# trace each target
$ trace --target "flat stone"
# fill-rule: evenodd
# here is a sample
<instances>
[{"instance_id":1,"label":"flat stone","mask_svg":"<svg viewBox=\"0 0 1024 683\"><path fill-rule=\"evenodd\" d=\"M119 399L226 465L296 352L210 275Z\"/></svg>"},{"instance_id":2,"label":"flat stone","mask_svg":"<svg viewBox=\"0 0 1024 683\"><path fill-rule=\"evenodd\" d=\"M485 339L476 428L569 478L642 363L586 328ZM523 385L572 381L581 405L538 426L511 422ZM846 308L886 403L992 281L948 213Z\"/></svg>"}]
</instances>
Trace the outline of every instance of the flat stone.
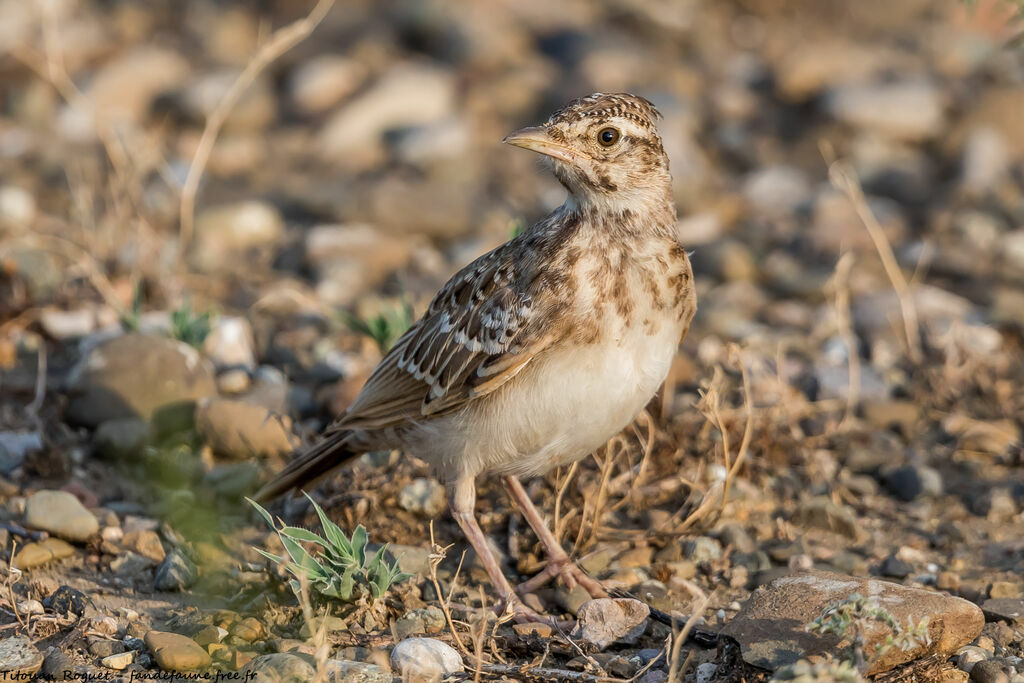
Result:
<instances>
[{"instance_id":1,"label":"flat stone","mask_svg":"<svg viewBox=\"0 0 1024 683\"><path fill-rule=\"evenodd\" d=\"M989 597L994 599L1019 598L1022 596L1021 584L1011 581L995 581L989 588Z\"/></svg>"},{"instance_id":2,"label":"flat stone","mask_svg":"<svg viewBox=\"0 0 1024 683\"><path fill-rule=\"evenodd\" d=\"M110 565L111 569L115 574L125 577L135 577L142 573L154 567L156 563L150 559L142 556L132 551L126 551L113 560Z\"/></svg>"},{"instance_id":3,"label":"flat stone","mask_svg":"<svg viewBox=\"0 0 1024 683\"><path fill-rule=\"evenodd\" d=\"M265 683L305 683L313 680L316 676L315 660L311 657L293 653L272 653L257 657L249 662L245 667L246 674L253 673L255 680Z\"/></svg>"},{"instance_id":4,"label":"flat stone","mask_svg":"<svg viewBox=\"0 0 1024 683\"><path fill-rule=\"evenodd\" d=\"M314 57L299 65L290 76L288 85L289 95L296 108L307 114L313 114L325 111L355 90L365 78L368 68L358 60L341 55L326 54Z\"/></svg>"},{"instance_id":5,"label":"flat stone","mask_svg":"<svg viewBox=\"0 0 1024 683\"><path fill-rule=\"evenodd\" d=\"M199 402L196 409L195 421L198 433L217 455L233 459L281 455L291 452L299 443L292 431L292 420L286 415L274 415L264 407L243 401L217 398L209 398Z\"/></svg>"},{"instance_id":6,"label":"flat stone","mask_svg":"<svg viewBox=\"0 0 1024 683\"><path fill-rule=\"evenodd\" d=\"M25 569L41 566L49 562L69 557L75 553L74 548L66 542L60 539L52 537L39 542L28 543L19 550L14 559L15 566Z\"/></svg>"},{"instance_id":7,"label":"flat stone","mask_svg":"<svg viewBox=\"0 0 1024 683\"><path fill-rule=\"evenodd\" d=\"M878 84L857 84L845 86L835 90L827 102L828 109L838 119L856 128L871 131L893 139L917 141L929 138L941 131L944 124L944 104L942 91L931 83L909 81Z\"/></svg>"},{"instance_id":8,"label":"flat stone","mask_svg":"<svg viewBox=\"0 0 1024 683\"><path fill-rule=\"evenodd\" d=\"M624 598L601 598L587 601L577 611L577 625L573 632L573 636L582 641L594 651L601 651L614 643L634 644L646 630L651 608L639 600Z\"/></svg>"},{"instance_id":9,"label":"flat stone","mask_svg":"<svg viewBox=\"0 0 1024 683\"><path fill-rule=\"evenodd\" d=\"M652 561L654 550L651 546L644 546L627 550L619 555L615 561L616 565L623 568L639 567L644 568L650 568Z\"/></svg>"},{"instance_id":10,"label":"flat stone","mask_svg":"<svg viewBox=\"0 0 1024 683\"><path fill-rule=\"evenodd\" d=\"M210 667L211 659L208 653L193 640L183 635L168 632L150 631L145 636L144 641L146 645L152 652L161 669L167 671L190 671Z\"/></svg>"},{"instance_id":11,"label":"flat stone","mask_svg":"<svg viewBox=\"0 0 1024 683\"><path fill-rule=\"evenodd\" d=\"M121 653L126 651L125 645L121 641L97 637L90 637L88 647L90 654L102 658Z\"/></svg>"},{"instance_id":12,"label":"flat stone","mask_svg":"<svg viewBox=\"0 0 1024 683\"><path fill-rule=\"evenodd\" d=\"M1015 622L1019 621L1024 623L1024 598L991 598L985 601L981 606L986 618L992 621L1006 621Z\"/></svg>"},{"instance_id":13,"label":"flat stone","mask_svg":"<svg viewBox=\"0 0 1024 683\"><path fill-rule=\"evenodd\" d=\"M240 670L250 663L259 653L247 650L234 650L227 659L229 667L235 670Z\"/></svg>"},{"instance_id":14,"label":"flat stone","mask_svg":"<svg viewBox=\"0 0 1024 683\"><path fill-rule=\"evenodd\" d=\"M949 654L974 639L984 626L984 618L979 608L966 600L887 582L818 571L808 571L780 577L754 592L734 619L725 625L721 632L739 641L746 663L773 671L809 656L828 654L838 655L849 644L835 636L810 633L804 629L827 608L855 594L876 599L901 625L911 620L916 624L928 616L930 642L905 651L894 647L872 662L866 674L871 675L886 671L898 665L932 653ZM866 632L865 650L870 651L892 631L881 624L873 624Z\"/></svg>"},{"instance_id":15,"label":"flat stone","mask_svg":"<svg viewBox=\"0 0 1024 683\"><path fill-rule=\"evenodd\" d=\"M44 658L29 638L25 636L17 635L0 640L0 679L7 680L29 680L38 672L42 665Z\"/></svg>"},{"instance_id":16,"label":"flat stone","mask_svg":"<svg viewBox=\"0 0 1024 683\"><path fill-rule=\"evenodd\" d=\"M199 268L205 270L223 268L225 261L238 259L248 254L250 250L268 249L284 233L284 221L279 211L270 203L254 200L213 206L203 211L197 216L195 225L196 243L193 259Z\"/></svg>"},{"instance_id":17,"label":"flat stone","mask_svg":"<svg viewBox=\"0 0 1024 683\"><path fill-rule=\"evenodd\" d=\"M42 674L52 680L61 680L64 676L64 672L69 672L74 670L74 661L65 653L59 650L55 649L45 656L42 667Z\"/></svg>"},{"instance_id":18,"label":"flat stone","mask_svg":"<svg viewBox=\"0 0 1024 683\"><path fill-rule=\"evenodd\" d=\"M443 119L451 112L455 104L456 82L450 71L416 63L396 64L360 95L333 114L323 127L317 145L318 151L327 159L347 164L364 163L373 157L386 130L434 123Z\"/></svg>"},{"instance_id":19,"label":"flat stone","mask_svg":"<svg viewBox=\"0 0 1024 683\"><path fill-rule=\"evenodd\" d=\"M844 505L837 505L827 497L821 496L809 499L802 504L794 516L793 520L795 524L830 531L841 535L856 541L862 540L866 533L859 524L852 509Z\"/></svg>"},{"instance_id":20,"label":"flat stone","mask_svg":"<svg viewBox=\"0 0 1024 683\"><path fill-rule=\"evenodd\" d=\"M248 642L251 642L262 639L266 634L266 630L263 624L259 620L249 616L233 626L230 633L234 636Z\"/></svg>"},{"instance_id":21,"label":"flat stone","mask_svg":"<svg viewBox=\"0 0 1024 683\"><path fill-rule=\"evenodd\" d=\"M126 651L126 652L115 654L102 658L100 663L105 667L116 670L123 670L133 661L135 652L131 651Z\"/></svg>"},{"instance_id":22,"label":"flat stone","mask_svg":"<svg viewBox=\"0 0 1024 683\"><path fill-rule=\"evenodd\" d=\"M157 411L180 412L187 422L191 422L195 400L216 394L216 386L212 368L195 349L182 342L161 336L142 334L126 334L101 343L93 348L74 368L69 377L69 398L65 411L66 417L71 423L93 428L108 420L133 417L149 421Z\"/></svg>"},{"instance_id":23,"label":"flat stone","mask_svg":"<svg viewBox=\"0 0 1024 683\"><path fill-rule=\"evenodd\" d=\"M401 675L404 680L438 680L445 676L463 671L464 665L461 657L455 649L440 640L429 638L409 638L398 643L392 651L390 658L393 669Z\"/></svg>"},{"instance_id":24,"label":"flat stone","mask_svg":"<svg viewBox=\"0 0 1024 683\"><path fill-rule=\"evenodd\" d=\"M220 643L228 634L227 630L215 625L210 625L199 631L193 638L200 646L206 647L211 644Z\"/></svg>"},{"instance_id":25,"label":"flat stone","mask_svg":"<svg viewBox=\"0 0 1024 683\"><path fill-rule=\"evenodd\" d=\"M988 660L979 662L973 666L970 672L970 681L973 683L1010 683L1010 678L1006 671L1006 664L997 660Z\"/></svg>"},{"instance_id":26,"label":"flat stone","mask_svg":"<svg viewBox=\"0 0 1024 683\"><path fill-rule=\"evenodd\" d=\"M122 545L133 550L143 557L147 558L155 563L160 563L165 559L166 555L163 545L158 534L152 530L144 529L142 530L125 533L122 539Z\"/></svg>"},{"instance_id":27,"label":"flat stone","mask_svg":"<svg viewBox=\"0 0 1024 683\"><path fill-rule=\"evenodd\" d=\"M31 528L40 529L73 542L83 542L99 531L99 523L95 516L85 508L75 496L65 491L42 490L35 493L26 500L25 524Z\"/></svg>"}]
</instances>

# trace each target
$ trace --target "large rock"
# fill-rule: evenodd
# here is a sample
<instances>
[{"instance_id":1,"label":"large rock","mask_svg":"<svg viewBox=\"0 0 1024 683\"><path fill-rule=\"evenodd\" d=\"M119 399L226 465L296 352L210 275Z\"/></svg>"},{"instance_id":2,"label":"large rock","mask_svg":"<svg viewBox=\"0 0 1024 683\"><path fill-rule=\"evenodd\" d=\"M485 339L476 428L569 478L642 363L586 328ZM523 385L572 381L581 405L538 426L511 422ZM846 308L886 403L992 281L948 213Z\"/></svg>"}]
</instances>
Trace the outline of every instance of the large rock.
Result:
<instances>
[{"instance_id":1,"label":"large rock","mask_svg":"<svg viewBox=\"0 0 1024 683\"><path fill-rule=\"evenodd\" d=\"M818 571L809 571L781 577L754 592L737 616L722 629L722 633L734 638L740 643L745 661L753 666L774 670L812 655L831 654L838 657L850 644L836 636L808 632L805 628L827 608L856 594L875 599L903 626L910 620L917 624L927 617L929 642L905 651L893 647L871 662L867 674L871 675L886 671L898 665L933 653L948 654L974 639L984 626L984 616L977 606L962 599L887 582ZM865 652L869 653L891 633L890 628L873 621L865 633Z\"/></svg>"},{"instance_id":2,"label":"large rock","mask_svg":"<svg viewBox=\"0 0 1024 683\"><path fill-rule=\"evenodd\" d=\"M252 674L255 680L265 683L305 683L313 680L317 676L313 658L296 653L273 653L260 656L252 660L245 668L246 675Z\"/></svg>"},{"instance_id":3,"label":"large rock","mask_svg":"<svg viewBox=\"0 0 1024 683\"><path fill-rule=\"evenodd\" d=\"M37 542L31 542L20 548L14 558L13 564L20 569L27 569L43 565L49 562L69 557L74 554L74 548L66 542L58 538L50 538Z\"/></svg>"},{"instance_id":4,"label":"large rock","mask_svg":"<svg viewBox=\"0 0 1024 683\"><path fill-rule=\"evenodd\" d=\"M184 82L190 71L189 63L182 55L169 49L152 46L142 46L129 51L119 52L115 58L101 67L90 84L86 94L97 116L107 122L141 122L147 114L154 99L162 93L173 89Z\"/></svg>"},{"instance_id":5,"label":"large rock","mask_svg":"<svg viewBox=\"0 0 1024 683\"><path fill-rule=\"evenodd\" d=\"M69 381L69 398L65 411L69 422L94 428L107 420L130 417L150 420L156 411L178 411L191 415L196 399L217 394L212 370L195 349L181 342L163 337L139 334L128 334L108 340L94 347L72 371Z\"/></svg>"},{"instance_id":6,"label":"large rock","mask_svg":"<svg viewBox=\"0 0 1024 683\"><path fill-rule=\"evenodd\" d=\"M197 216L195 225L196 245L193 258L197 266L206 270L215 270L226 265L247 263L238 259L252 250L268 249L281 237L284 231L284 222L280 213L274 206L262 201L250 200L207 208Z\"/></svg>"},{"instance_id":7,"label":"large rock","mask_svg":"<svg viewBox=\"0 0 1024 683\"><path fill-rule=\"evenodd\" d=\"M426 64L410 63L393 67L365 92L337 112L325 125L321 132L318 147L327 159L343 163L366 163L380 151L381 139L386 130L435 123L445 118L453 111L455 104L455 78L450 71Z\"/></svg>"},{"instance_id":8,"label":"large rock","mask_svg":"<svg viewBox=\"0 0 1024 683\"><path fill-rule=\"evenodd\" d=\"M363 81L367 72L366 66L359 61L340 55L320 55L309 60L298 66L290 76L288 86L290 99L297 110L306 114L314 114L327 110L353 92Z\"/></svg>"},{"instance_id":9,"label":"large rock","mask_svg":"<svg viewBox=\"0 0 1024 683\"><path fill-rule=\"evenodd\" d=\"M593 650L600 651L615 643L633 644L643 635L648 623L650 608L644 603L638 600L625 598L602 598L590 600L581 605L577 612L577 625L573 633L574 637L582 641Z\"/></svg>"},{"instance_id":10,"label":"large rock","mask_svg":"<svg viewBox=\"0 0 1024 683\"><path fill-rule=\"evenodd\" d=\"M194 641L187 637L176 633L153 631L149 631L145 636L144 641L146 645L153 653L157 663L163 671L181 672L207 668L211 663L211 659L208 653Z\"/></svg>"},{"instance_id":11,"label":"large rock","mask_svg":"<svg viewBox=\"0 0 1024 683\"><path fill-rule=\"evenodd\" d=\"M406 265L412 254L412 245L409 239L400 239L382 232L368 225L355 224L351 225L319 225L308 231L305 241L305 253L307 262L317 275L319 281L317 292L324 301L330 304L342 305L351 303L362 293L382 283L387 276Z\"/></svg>"},{"instance_id":12,"label":"large rock","mask_svg":"<svg viewBox=\"0 0 1024 683\"><path fill-rule=\"evenodd\" d=\"M880 134L890 138L913 141L928 139L939 133L944 125L944 105L942 92L935 86L926 82L911 81L880 84L861 84L842 87L834 92L828 103L830 112L838 119L856 128Z\"/></svg>"},{"instance_id":13,"label":"large rock","mask_svg":"<svg viewBox=\"0 0 1024 683\"><path fill-rule=\"evenodd\" d=\"M449 675L463 671L464 666L461 656L454 648L439 640L431 638L407 638L396 645L391 654L392 668L401 675L403 680L440 680Z\"/></svg>"},{"instance_id":14,"label":"large rock","mask_svg":"<svg viewBox=\"0 0 1024 683\"><path fill-rule=\"evenodd\" d=\"M200 401L196 410L196 427L199 434L216 454L233 459L244 459L257 456L280 455L291 451L300 443L291 430L292 423L289 417L274 415L262 406L236 400L211 398Z\"/></svg>"},{"instance_id":15,"label":"large rock","mask_svg":"<svg viewBox=\"0 0 1024 683\"><path fill-rule=\"evenodd\" d=\"M43 656L28 637L20 635L6 637L0 641L0 680L21 680L28 681L38 672L43 663Z\"/></svg>"},{"instance_id":16,"label":"large rock","mask_svg":"<svg viewBox=\"0 0 1024 683\"><path fill-rule=\"evenodd\" d=\"M855 541L861 541L865 539L867 534L859 523L853 510L848 506L834 503L826 496L818 496L803 502L794 515L793 522L798 525L811 528L816 528L836 533Z\"/></svg>"},{"instance_id":17,"label":"large rock","mask_svg":"<svg viewBox=\"0 0 1024 683\"><path fill-rule=\"evenodd\" d=\"M46 531L56 536L75 542L84 542L100 530L98 520L75 496L65 491L42 490L35 493L26 501L25 524L29 527Z\"/></svg>"}]
</instances>

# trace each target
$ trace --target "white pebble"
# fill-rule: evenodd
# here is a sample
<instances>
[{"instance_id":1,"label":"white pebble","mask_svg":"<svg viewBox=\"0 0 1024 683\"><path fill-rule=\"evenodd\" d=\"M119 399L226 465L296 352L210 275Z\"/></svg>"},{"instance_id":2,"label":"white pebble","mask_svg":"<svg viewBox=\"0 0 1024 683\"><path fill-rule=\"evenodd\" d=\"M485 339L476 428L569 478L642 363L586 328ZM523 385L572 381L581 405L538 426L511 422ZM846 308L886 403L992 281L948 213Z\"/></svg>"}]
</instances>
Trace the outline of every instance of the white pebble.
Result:
<instances>
[{"instance_id":1,"label":"white pebble","mask_svg":"<svg viewBox=\"0 0 1024 683\"><path fill-rule=\"evenodd\" d=\"M409 638L398 643L392 651L390 659L393 669L400 673L403 680L424 678L431 680L463 671L464 667L462 659L456 650L442 641L431 638Z\"/></svg>"}]
</instances>

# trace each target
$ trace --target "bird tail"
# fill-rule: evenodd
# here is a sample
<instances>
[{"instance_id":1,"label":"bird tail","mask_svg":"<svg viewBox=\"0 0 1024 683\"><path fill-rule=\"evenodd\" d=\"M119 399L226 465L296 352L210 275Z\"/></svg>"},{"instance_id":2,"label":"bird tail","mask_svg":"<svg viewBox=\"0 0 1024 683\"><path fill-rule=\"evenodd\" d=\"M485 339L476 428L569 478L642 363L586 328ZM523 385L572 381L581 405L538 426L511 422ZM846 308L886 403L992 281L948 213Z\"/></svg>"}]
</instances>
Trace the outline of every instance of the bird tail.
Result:
<instances>
[{"instance_id":1,"label":"bird tail","mask_svg":"<svg viewBox=\"0 0 1024 683\"><path fill-rule=\"evenodd\" d=\"M295 488L306 487L320 479L338 467L360 455L362 451L352 449L349 444L350 432L342 431L329 436L319 443L302 452L298 453L278 475L259 490L254 497L257 502L266 503Z\"/></svg>"}]
</instances>

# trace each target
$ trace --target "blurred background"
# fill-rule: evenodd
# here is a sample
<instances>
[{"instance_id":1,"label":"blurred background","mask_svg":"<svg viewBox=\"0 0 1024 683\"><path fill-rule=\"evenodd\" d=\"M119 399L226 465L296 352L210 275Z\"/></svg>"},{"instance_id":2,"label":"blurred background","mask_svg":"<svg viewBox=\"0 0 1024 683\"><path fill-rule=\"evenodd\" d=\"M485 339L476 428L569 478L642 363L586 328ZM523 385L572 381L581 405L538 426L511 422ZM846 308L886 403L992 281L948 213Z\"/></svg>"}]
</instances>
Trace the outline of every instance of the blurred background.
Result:
<instances>
[{"instance_id":1,"label":"blurred background","mask_svg":"<svg viewBox=\"0 0 1024 683\"><path fill-rule=\"evenodd\" d=\"M500 145L508 131L541 121L569 100L595 91L640 93L659 106L679 213L678 238L692 251L700 309L664 393L650 408L658 434L647 476L646 503L616 475L608 496L624 503L604 516L583 502L603 477L599 463L586 461L566 499L583 510L564 529L582 547L680 521L733 473L720 432L731 433L732 458L750 418L750 451L724 512L758 543L784 547L743 570L806 562L864 575L903 545L926 548L906 561L962 573L965 594L983 600L994 572L1021 566L1024 550L1010 533L1024 508L1021 436L1024 417L1024 28L1020 4L1009 0L568 0L257 1L0 0L0 466L8 502L41 487L64 488L96 510L170 518L197 533L219 528L225 498L237 501L293 447L346 407L386 348L452 273L563 202L563 191L530 154ZM424 464L383 455L326 488L344 527L361 521L383 539L422 545L424 515L437 514L436 486ZM806 541L785 524L835 532L835 513L858 527L842 543ZM509 511L497 497L483 519L490 530L504 523ZM643 451L632 444L613 472L626 476ZM723 559L738 597L749 584ZM532 490L551 501L551 481ZM702 525L716 544L720 528Z\"/></svg>"}]
</instances>

